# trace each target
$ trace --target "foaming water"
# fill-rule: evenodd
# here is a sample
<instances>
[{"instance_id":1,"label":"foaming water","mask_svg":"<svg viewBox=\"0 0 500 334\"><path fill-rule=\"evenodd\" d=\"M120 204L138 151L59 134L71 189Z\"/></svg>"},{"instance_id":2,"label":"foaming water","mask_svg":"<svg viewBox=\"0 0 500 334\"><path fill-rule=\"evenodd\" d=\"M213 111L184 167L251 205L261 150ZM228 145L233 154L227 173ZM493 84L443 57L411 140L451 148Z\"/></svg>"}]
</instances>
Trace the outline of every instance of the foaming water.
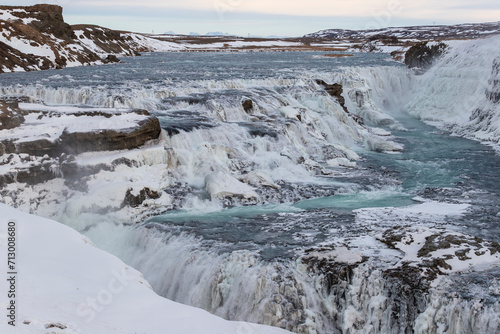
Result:
<instances>
[{"instance_id":1,"label":"foaming water","mask_svg":"<svg viewBox=\"0 0 500 334\"><path fill-rule=\"evenodd\" d=\"M498 313L496 291L486 293L493 301L477 313L470 298L459 299L433 290L430 295L417 286L410 289L401 282L410 277L389 271L402 259L400 252L380 240L389 231L417 226L431 228L446 226L489 239L497 239L500 234L497 225L498 166L500 161L493 151L474 142L448 135L400 113L404 105L417 108L414 93L419 80L399 64L387 62L387 55L367 54L340 59L320 57L313 53L264 53L260 54L166 53L126 59L124 64L86 68L72 68L57 72L20 73L6 74L9 84L0 88L4 95L27 95L49 104L139 108L147 109L158 117L164 130L163 144L145 157L130 153L130 160L153 165L165 165L166 190L176 201L175 209L131 226L114 216L82 212L78 197L69 199L62 220L85 233L98 245L143 272L157 293L174 300L199 307L228 319L250 321L283 327L298 333L366 333L439 332L436 328L456 328L470 333L481 329L494 332L500 325L496 319L485 326L477 322ZM416 195L418 200L444 200L455 203L469 203L471 209L463 215L390 216L390 209L374 212L372 221L355 210L367 208L401 207L414 204ZM254 203L228 202L221 198L212 198L206 188L207 178L213 173L233 177L232 182L245 182L255 187L258 197ZM317 83L317 79L342 84L349 114ZM367 126L360 125L352 115L362 116ZM494 272L486 272L491 282L499 276ZM245 110L242 103L248 100L253 104ZM456 323L457 314L465 318Z\"/></svg>"}]
</instances>

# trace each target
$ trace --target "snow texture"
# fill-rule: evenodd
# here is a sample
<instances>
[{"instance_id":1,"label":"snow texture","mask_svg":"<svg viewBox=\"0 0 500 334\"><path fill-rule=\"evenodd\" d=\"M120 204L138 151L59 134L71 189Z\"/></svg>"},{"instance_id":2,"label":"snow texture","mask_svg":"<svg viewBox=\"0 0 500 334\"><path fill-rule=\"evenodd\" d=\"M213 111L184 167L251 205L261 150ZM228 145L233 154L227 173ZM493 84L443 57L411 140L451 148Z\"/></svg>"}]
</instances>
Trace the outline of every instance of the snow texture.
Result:
<instances>
[{"instance_id":1,"label":"snow texture","mask_svg":"<svg viewBox=\"0 0 500 334\"><path fill-rule=\"evenodd\" d=\"M160 333L192 334L225 333L289 333L279 329L240 322L229 322L198 309L170 301L155 294L148 283L139 272L126 265L115 257L95 247L90 240L68 227L54 221L27 214L0 203L1 221L0 244L3 253L7 249L7 224L15 221L17 232L17 248L16 261L18 274L16 303L17 307L17 326L13 328L2 321L0 328L1 333L46 333L50 331L56 333L80 334L87 333L105 334ZM1 291L8 291L7 281L2 278ZM2 294L2 309L6 309L7 302L6 294ZM6 259L6 254L2 253L2 258Z\"/></svg>"}]
</instances>

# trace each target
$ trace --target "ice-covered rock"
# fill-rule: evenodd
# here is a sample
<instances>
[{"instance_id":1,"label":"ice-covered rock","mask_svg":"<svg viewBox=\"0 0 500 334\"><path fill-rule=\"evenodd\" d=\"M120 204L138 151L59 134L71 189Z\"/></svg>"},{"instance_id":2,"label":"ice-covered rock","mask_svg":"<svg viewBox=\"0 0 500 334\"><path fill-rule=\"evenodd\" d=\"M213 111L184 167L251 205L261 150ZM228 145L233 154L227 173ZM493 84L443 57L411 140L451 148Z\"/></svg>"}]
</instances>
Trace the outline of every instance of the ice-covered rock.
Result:
<instances>
[{"instance_id":1,"label":"ice-covered rock","mask_svg":"<svg viewBox=\"0 0 500 334\"><path fill-rule=\"evenodd\" d=\"M217 199L230 198L234 197L239 198L250 200L257 200L259 197L254 188L244 183L237 180L236 178L229 174L221 171L217 171L207 175L205 178L205 188L207 192L208 192L212 199Z\"/></svg>"},{"instance_id":2,"label":"ice-covered rock","mask_svg":"<svg viewBox=\"0 0 500 334\"><path fill-rule=\"evenodd\" d=\"M272 178L267 174L261 171L256 171L258 172L253 172L243 175L239 177L240 181L241 181L255 187L265 186L266 187L271 187L277 189L281 187L275 183L274 182Z\"/></svg>"},{"instance_id":3,"label":"ice-covered rock","mask_svg":"<svg viewBox=\"0 0 500 334\"><path fill-rule=\"evenodd\" d=\"M352 168L356 166L356 162L353 162L346 158L335 158L327 161L327 165L331 167L345 167Z\"/></svg>"}]
</instances>

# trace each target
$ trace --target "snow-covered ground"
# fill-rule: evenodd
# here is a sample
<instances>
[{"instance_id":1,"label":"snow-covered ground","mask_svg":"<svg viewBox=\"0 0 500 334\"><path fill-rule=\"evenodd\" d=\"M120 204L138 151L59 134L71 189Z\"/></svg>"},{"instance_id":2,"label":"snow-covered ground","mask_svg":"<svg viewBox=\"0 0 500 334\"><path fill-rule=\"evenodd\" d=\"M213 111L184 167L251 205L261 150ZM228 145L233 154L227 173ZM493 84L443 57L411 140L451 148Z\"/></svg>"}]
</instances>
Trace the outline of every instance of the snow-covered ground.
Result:
<instances>
[{"instance_id":1,"label":"snow-covered ground","mask_svg":"<svg viewBox=\"0 0 500 334\"><path fill-rule=\"evenodd\" d=\"M491 22L489 23L446 25L415 26L403 27L392 27L376 29L360 30L328 29L312 33L306 35L306 37L321 38L343 39L356 38L366 38L378 35L389 37L395 37L401 39L429 39L444 38L448 39L452 38L459 39L463 37L468 38L474 36L474 38L498 34L498 30L500 22Z\"/></svg>"},{"instance_id":2,"label":"snow-covered ground","mask_svg":"<svg viewBox=\"0 0 500 334\"><path fill-rule=\"evenodd\" d=\"M0 332L7 334L39 333L96 334L158 333L193 334L197 333L204 334L289 333L280 329L240 322L229 322L212 315L205 311L170 301L155 294L148 283L139 272L126 265L117 258L95 247L90 240L73 230L57 222L28 214L0 203L0 252L2 260L7 258L8 233L7 229L10 222L15 222L16 247L15 268L17 275L6 275L7 262L3 263L0 291L15 291L15 298L7 298L7 293L2 293L0 304L4 314L0 323ZM6 317L11 300L15 300L16 314L16 326L7 325ZM15 276L15 289L11 287L7 279Z\"/></svg>"}]
</instances>

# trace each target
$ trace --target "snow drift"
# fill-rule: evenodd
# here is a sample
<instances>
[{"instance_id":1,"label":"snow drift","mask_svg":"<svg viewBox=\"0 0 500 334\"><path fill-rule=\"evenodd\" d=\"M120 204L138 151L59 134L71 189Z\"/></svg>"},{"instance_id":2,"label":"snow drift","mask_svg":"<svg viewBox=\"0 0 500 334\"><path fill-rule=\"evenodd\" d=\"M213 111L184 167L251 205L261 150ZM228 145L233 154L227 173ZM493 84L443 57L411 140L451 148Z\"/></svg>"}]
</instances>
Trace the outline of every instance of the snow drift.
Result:
<instances>
[{"instance_id":1,"label":"snow drift","mask_svg":"<svg viewBox=\"0 0 500 334\"><path fill-rule=\"evenodd\" d=\"M2 321L0 328L1 333L46 333L50 329L70 334L93 333L109 334L114 333L174 333L178 334L209 333L289 333L279 329L240 322L229 322L198 309L170 301L155 294L148 283L139 272L126 265L115 257L96 248L88 238L57 222L27 214L0 203L1 220L0 243L3 258L7 259L7 223L16 222L18 246L16 259L18 276L17 289L17 323L15 328ZM1 298L2 309L6 309L7 301L5 293ZM1 291L8 291L6 280L2 279Z\"/></svg>"}]
</instances>

